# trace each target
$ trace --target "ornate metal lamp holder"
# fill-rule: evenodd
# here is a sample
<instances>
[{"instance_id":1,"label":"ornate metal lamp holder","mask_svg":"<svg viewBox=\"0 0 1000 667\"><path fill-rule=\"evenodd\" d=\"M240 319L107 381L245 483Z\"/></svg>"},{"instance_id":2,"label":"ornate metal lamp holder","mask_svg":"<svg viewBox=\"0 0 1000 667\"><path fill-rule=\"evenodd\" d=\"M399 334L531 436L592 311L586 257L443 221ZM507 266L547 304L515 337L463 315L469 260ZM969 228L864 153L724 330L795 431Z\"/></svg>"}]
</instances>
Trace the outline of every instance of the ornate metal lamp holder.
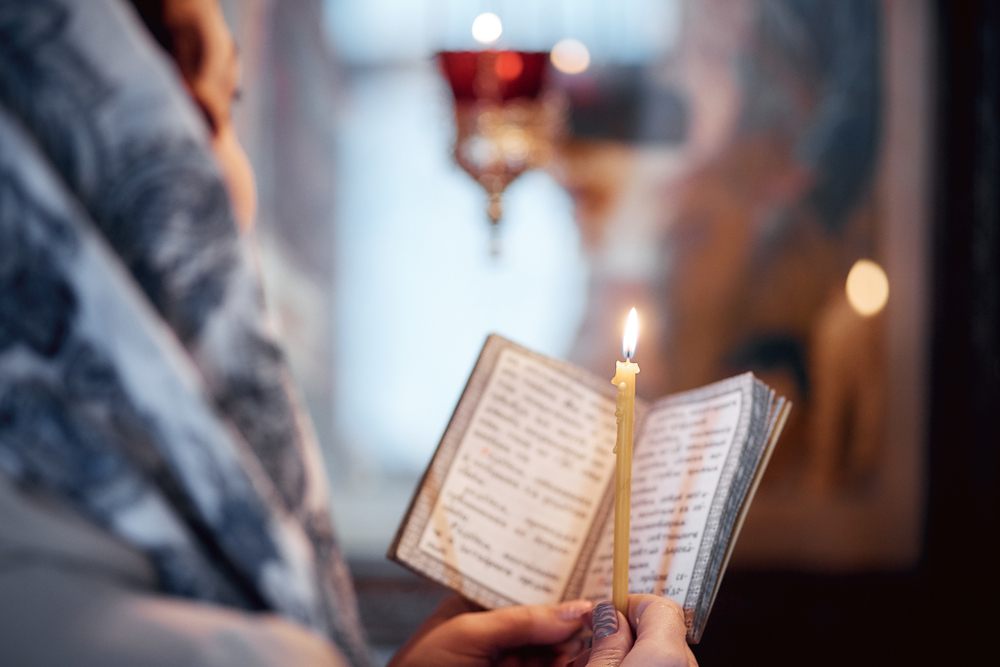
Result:
<instances>
[{"instance_id":1,"label":"ornate metal lamp holder","mask_svg":"<svg viewBox=\"0 0 1000 667\"><path fill-rule=\"evenodd\" d=\"M502 50L440 52L439 63L454 95L456 134L454 156L457 163L485 189L488 196L487 212L492 232L490 247L492 255L498 255L500 248L499 225L502 215L502 195L509 184L527 170L546 166L552 160L552 144L562 120L562 111L557 97L544 95L549 56L548 52L526 52Z\"/></svg>"}]
</instances>

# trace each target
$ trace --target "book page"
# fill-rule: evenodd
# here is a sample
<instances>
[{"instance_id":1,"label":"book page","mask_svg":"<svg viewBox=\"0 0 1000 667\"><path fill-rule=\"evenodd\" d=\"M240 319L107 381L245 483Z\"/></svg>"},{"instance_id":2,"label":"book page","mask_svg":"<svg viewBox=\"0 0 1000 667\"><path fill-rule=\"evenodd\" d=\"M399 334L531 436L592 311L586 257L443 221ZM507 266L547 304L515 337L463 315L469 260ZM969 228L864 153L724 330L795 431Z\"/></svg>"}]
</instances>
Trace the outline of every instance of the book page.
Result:
<instances>
[{"instance_id":1,"label":"book page","mask_svg":"<svg viewBox=\"0 0 1000 667\"><path fill-rule=\"evenodd\" d=\"M662 401L651 408L635 446L633 463L630 554L630 592L665 595L683 606L696 571L713 504L727 463L741 446L741 419L748 396L745 389L730 384L728 390L701 396L697 394L682 402ZM581 597L599 599L610 598L613 540L613 513L607 520L594 555L584 576Z\"/></svg>"},{"instance_id":2,"label":"book page","mask_svg":"<svg viewBox=\"0 0 1000 667\"><path fill-rule=\"evenodd\" d=\"M529 354L510 348L502 350L465 430L417 546L422 555L514 603L553 603L559 600L614 472L615 400L575 380ZM491 602L456 580L447 582L481 604Z\"/></svg>"}]
</instances>

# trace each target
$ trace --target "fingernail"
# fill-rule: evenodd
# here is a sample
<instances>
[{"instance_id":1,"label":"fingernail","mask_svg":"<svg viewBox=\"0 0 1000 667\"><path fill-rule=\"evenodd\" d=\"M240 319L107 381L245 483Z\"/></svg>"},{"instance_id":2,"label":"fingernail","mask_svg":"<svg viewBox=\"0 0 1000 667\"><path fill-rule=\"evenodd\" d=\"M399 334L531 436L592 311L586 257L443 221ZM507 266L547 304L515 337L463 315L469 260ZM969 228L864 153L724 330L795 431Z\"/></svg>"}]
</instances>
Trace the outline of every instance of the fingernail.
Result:
<instances>
[{"instance_id":1,"label":"fingernail","mask_svg":"<svg viewBox=\"0 0 1000 667\"><path fill-rule=\"evenodd\" d=\"M557 617L563 620L573 620L578 618L590 611L593 607L592 601L587 600L574 600L561 603L555 609Z\"/></svg>"},{"instance_id":2,"label":"fingernail","mask_svg":"<svg viewBox=\"0 0 1000 667\"><path fill-rule=\"evenodd\" d=\"M618 628L618 620L617 613L611 601L605 601L600 603L595 607L593 616L594 640L597 641L616 633Z\"/></svg>"}]
</instances>

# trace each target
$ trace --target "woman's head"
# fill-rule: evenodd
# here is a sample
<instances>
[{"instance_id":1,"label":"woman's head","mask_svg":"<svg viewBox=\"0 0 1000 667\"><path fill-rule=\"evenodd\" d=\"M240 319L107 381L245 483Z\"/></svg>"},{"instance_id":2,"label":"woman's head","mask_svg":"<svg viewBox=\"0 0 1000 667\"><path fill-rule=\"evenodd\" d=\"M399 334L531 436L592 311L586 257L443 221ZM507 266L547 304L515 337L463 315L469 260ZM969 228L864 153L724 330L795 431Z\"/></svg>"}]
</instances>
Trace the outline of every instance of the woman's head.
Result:
<instances>
[{"instance_id":1,"label":"woman's head","mask_svg":"<svg viewBox=\"0 0 1000 667\"><path fill-rule=\"evenodd\" d=\"M250 226L256 211L256 193L253 173L248 159L236 136L230 107L239 94L239 66L236 47L217 0L132 0L152 34L176 62L189 94L203 113L211 133L211 146L222 172L237 221L243 231Z\"/></svg>"}]
</instances>

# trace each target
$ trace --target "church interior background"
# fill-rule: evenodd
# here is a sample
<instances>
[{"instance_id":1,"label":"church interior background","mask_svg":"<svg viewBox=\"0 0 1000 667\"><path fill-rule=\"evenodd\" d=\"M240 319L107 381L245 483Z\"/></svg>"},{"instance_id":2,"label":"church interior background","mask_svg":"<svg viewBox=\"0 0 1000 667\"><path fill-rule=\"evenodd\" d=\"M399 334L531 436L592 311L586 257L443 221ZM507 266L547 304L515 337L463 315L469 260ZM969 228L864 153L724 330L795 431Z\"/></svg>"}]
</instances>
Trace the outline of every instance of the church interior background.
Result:
<instances>
[{"instance_id":1,"label":"church interior background","mask_svg":"<svg viewBox=\"0 0 1000 667\"><path fill-rule=\"evenodd\" d=\"M733 571L791 572L809 577L908 570L920 562L927 473L927 417L934 85L932 7L924 1L630 0L456 2L452 0L232 0L223 3L241 51L244 93L235 113L259 179L260 211L256 232L271 310L326 451L338 529L356 576L372 640L389 648L443 595L382 558L487 334L495 331L528 347L600 373L613 365L624 315L635 304L642 318L640 394L650 399L751 369L796 405L734 553ZM487 193L457 162L455 100L436 53L488 49L545 54L569 38L584 66L546 63L541 99L555 115L543 158L505 187L502 220L491 230ZM503 21L499 38L477 43L471 25L487 11Z\"/></svg>"}]
</instances>

